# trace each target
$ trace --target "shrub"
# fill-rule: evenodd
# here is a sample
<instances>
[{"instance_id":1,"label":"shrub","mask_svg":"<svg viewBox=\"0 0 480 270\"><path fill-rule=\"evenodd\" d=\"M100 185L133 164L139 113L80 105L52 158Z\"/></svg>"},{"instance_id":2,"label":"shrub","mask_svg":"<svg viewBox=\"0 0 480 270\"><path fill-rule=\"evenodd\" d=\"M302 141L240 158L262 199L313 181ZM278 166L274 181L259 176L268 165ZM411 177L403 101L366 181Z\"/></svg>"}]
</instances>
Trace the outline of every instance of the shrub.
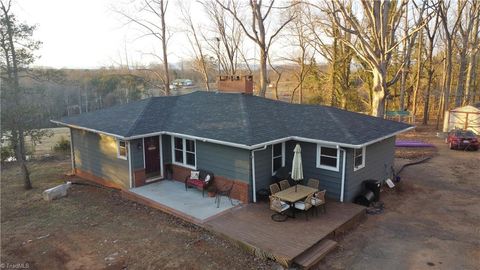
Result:
<instances>
[{"instance_id":1,"label":"shrub","mask_svg":"<svg viewBox=\"0 0 480 270\"><path fill-rule=\"evenodd\" d=\"M6 161L10 158L11 158L15 157L15 153L14 150L10 144L2 146L1 147L1 154L0 152L1 157L1 161L2 163Z\"/></svg>"},{"instance_id":2,"label":"shrub","mask_svg":"<svg viewBox=\"0 0 480 270\"><path fill-rule=\"evenodd\" d=\"M66 137L61 136L58 142L54 145L53 149L56 151L63 152L69 151L70 149L70 141L65 138Z\"/></svg>"}]
</instances>

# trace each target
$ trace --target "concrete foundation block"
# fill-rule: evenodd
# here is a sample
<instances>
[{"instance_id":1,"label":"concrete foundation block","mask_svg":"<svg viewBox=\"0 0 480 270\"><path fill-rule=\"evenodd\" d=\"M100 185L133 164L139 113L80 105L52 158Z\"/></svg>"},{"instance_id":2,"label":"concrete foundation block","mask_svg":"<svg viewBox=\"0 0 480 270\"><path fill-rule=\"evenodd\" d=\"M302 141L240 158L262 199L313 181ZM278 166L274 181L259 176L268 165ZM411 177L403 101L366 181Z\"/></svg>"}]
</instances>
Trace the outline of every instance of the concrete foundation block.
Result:
<instances>
[{"instance_id":1,"label":"concrete foundation block","mask_svg":"<svg viewBox=\"0 0 480 270\"><path fill-rule=\"evenodd\" d=\"M43 199L47 201L50 201L66 196L67 194L68 189L71 187L71 182L67 182L67 183L59 185L55 187L45 190L42 195L43 195Z\"/></svg>"}]
</instances>

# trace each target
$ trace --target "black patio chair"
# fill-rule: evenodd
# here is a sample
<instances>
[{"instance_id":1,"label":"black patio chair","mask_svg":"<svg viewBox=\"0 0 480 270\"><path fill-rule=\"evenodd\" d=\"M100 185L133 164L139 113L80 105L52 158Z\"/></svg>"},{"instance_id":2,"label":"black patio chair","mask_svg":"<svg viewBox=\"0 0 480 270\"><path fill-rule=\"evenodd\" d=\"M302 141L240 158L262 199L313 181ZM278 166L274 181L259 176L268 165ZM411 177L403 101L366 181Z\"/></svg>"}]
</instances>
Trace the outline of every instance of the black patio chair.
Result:
<instances>
[{"instance_id":1,"label":"black patio chair","mask_svg":"<svg viewBox=\"0 0 480 270\"><path fill-rule=\"evenodd\" d=\"M232 180L232 184L228 187L227 188L223 187L222 188L217 190L216 194L215 201L217 204L217 208L219 208L221 197L221 196L225 196L229 198L231 204L234 205L234 204L231 197L231 192L233 189L235 183Z\"/></svg>"}]
</instances>

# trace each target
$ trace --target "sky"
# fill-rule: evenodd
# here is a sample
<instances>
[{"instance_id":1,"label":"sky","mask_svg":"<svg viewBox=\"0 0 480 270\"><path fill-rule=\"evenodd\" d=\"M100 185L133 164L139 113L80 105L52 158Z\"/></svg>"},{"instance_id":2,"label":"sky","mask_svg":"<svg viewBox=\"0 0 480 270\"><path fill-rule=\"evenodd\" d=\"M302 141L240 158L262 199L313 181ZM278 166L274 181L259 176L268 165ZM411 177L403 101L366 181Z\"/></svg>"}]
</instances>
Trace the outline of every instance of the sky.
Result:
<instances>
[{"instance_id":1,"label":"sky","mask_svg":"<svg viewBox=\"0 0 480 270\"><path fill-rule=\"evenodd\" d=\"M126 24L127 19L115 11L122 10L130 10L129 15L135 9L132 0L13 0L13 11L19 21L37 25L33 38L43 43L37 54L41 57L33 64L38 67L65 68L79 68L83 69L116 66L126 63L126 57L130 65L146 65L159 62L156 58L150 55L151 51L161 55L160 41L150 38L140 37L144 34L136 24ZM182 28L181 16L178 6L178 0L171 0L167 12L167 26L174 34L169 41L168 49L169 63L174 65L193 57L192 50L189 42ZM192 18L195 24L207 25L209 23L202 6L193 0L182 0L191 4L190 10ZM288 54L293 54L291 47L285 46L280 41L275 43L270 51L272 59L283 57ZM254 43L246 38L243 46L247 58L251 59L258 57Z\"/></svg>"},{"instance_id":2,"label":"sky","mask_svg":"<svg viewBox=\"0 0 480 270\"><path fill-rule=\"evenodd\" d=\"M44 42L38 52L39 58L33 65L57 68L95 68L125 63L126 51L131 63L146 64L154 62L154 58L139 51L151 51L155 50L152 40L138 37L142 34L132 25L125 25L125 19L114 10L119 7L123 8L128 6L128 0L18 0L13 2L13 10L20 21L37 25L37 29L34 34L35 39ZM184 46L177 46L171 45L169 51L169 59L172 63L180 61L189 55L190 50ZM175 34L169 44L185 44L181 34ZM191 15L199 17L201 12ZM169 23L176 24L171 19Z\"/></svg>"}]
</instances>

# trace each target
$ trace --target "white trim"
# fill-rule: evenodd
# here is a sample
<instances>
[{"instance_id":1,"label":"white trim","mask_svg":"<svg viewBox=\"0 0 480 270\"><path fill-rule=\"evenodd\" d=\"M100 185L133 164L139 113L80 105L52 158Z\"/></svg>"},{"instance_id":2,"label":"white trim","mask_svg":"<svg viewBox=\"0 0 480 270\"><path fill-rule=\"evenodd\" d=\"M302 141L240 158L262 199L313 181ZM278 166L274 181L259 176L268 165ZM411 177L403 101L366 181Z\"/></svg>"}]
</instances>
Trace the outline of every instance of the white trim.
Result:
<instances>
[{"instance_id":1,"label":"white trim","mask_svg":"<svg viewBox=\"0 0 480 270\"><path fill-rule=\"evenodd\" d=\"M71 161L72 173L75 174L75 162L73 141L73 133L71 128L70 131L70 143Z\"/></svg>"},{"instance_id":2,"label":"white trim","mask_svg":"<svg viewBox=\"0 0 480 270\"><path fill-rule=\"evenodd\" d=\"M69 124L64 123L59 121L49 120L53 123L73 128L86 130L91 132L103 134L126 140L131 140L146 137L158 135L168 135L206 142L214 143L239 148L250 150L256 149L264 146L287 141L292 140L303 142L309 142L319 144L337 146L349 148L360 148L364 146L367 146L385 139L399 134L410 130L415 128L415 125L407 128L384 136L367 142L362 144L354 144L340 143L331 141L327 141L302 137L298 136L290 136L278 139L257 144L249 146L250 145L228 142L214 139L210 139L203 137L195 136L172 132L163 131L131 136L127 137L115 134Z\"/></svg>"},{"instance_id":3,"label":"white trim","mask_svg":"<svg viewBox=\"0 0 480 270\"><path fill-rule=\"evenodd\" d=\"M142 138L142 143L143 159L143 168L146 169L146 161L145 150L146 150L145 147L144 139L146 138Z\"/></svg>"},{"instance_id":4,"label":"white trim","mask_svg":"<svg viewBox=\"0 0 480 270\"><path fill-rule=\"evenodd\" d=\"M353 151L353 163L354 171L357 171L365 167L366 153L366 146L365 146L361 148L354 148ZM355 166L356 158L356 153L354 152L361 149L362 151L362 161L361 165L357 166Z\"/></svg>"},{"instance_id":5,"label":"white trim","mask_svg":"<svg viewBox=\"0 0 480 270\"><path fill-rule=\"evenodd\" d=\"M342 174L341 185L340 202L343 202L344 200L345 182L345 178L346 160L346 151L343 149L339 149L341 150L343 155L342 156Z\"/></svg>"},{"instance_id":6,"label":"white trim","mask_svg":"<svg viewBox=\"0 0 480 270\"><path fill-rule=\"evenodd\" d=\"M128 158L126 157L130 155L129 149L130 148L126 145L129 144L127 140L119 139L117 137L116 141L117 151L117 158L120 159L127 160ZM127 153L125 155L121 155L120 152L120 143L122 140L125 144L125 151L127 151Z\"/></svg>"},{"instance_id":7,"label":"white trim","mask_svg":"<svg viewBox=\"0 0 480 270\"><path fill-rule=\"evenodd\" d=\"M163 150L162 135L159 135L159 144L160 160L160 171L161 175L160 178L164 179L163 156Z\"/></svg>"},{"instance_id":8,"label":"white trim","mask_svg":"<svg viewBox=\"0 0 480 270\"><path fill-rule=\"evenodd\" d=\"M316 163L316 167L322 169L338 172L339 172L339 165L340 153L340 149L337 145L337 147L326 146L326 145L317 144ZM322 147L326 148L330 148L334 149L336 148L337 152L336 163L336 167L324 165L321 165L321 149Z\"/></svg>"},{"instance_id":9,"label":"white trim","mask_svg":"<svg viewBox=\"0 0 480 270\"><path fill-rule=\"evenodd\" d=\"M59 125L63 125L72 128L84 130L92 132L106 135L118 138L125 140L127 140L127 138L123 136L111 133L101 131L84 127L64 123L59 121L51 120L49 121L51 122Z\"/></svg>"},{"instance_id":10,"label":"white trim","mask_svg":"<svg viewBox=\"0 0 480 270\"><path fill-rule=\"evenodd\" d=\"M130 145L130 141L129 141L125 143L127 144L126 145L128 157L128 164L129 176L130 188L133 188L134 184L133 186L132 167L131 161L132 162L131 156Z\"/></svg>"},{"instance_id":11,"label":"white trim","mask_svg":"<svg viewBox=\"0 0 480 270\"><path fill-rule=\"evenodd\" d=\"M281 155L279 156L274 157L274 145L276 145L277 144L272 144L271 147L272 156L271 158L272 162L271 167L272 172L272 176L277 172L275 171L274 170L274 158L276 158L281 157L282 159L281 166L284 167L285 165L285 142L281 142Z\"/></svg>"},{"instance_id":12,"label":"white trim","mask_svg":"<svg viewBox=\"0 0 480 270\"><path fill-rule=\"evenodd\" d=\"M253 201L255 204L256 200L256 185L255 168L255 152L258 151L265 150L267 147L267 145L263 146L263 148L257 149L255 149L251 150L252 155L251 168L252 166L251 172L252 170L252 183Z\"/></svg>"},{"instance_id":13,"label":"white trim","mask_svg":"<svg viewBox=\"0 0 480 270\"><path fill-rule=\"evenodd\" d=\"M196 170L197 168L197 149L196 140L193 140L188 138L177 136L171 136L171 147L172 159L172 163L179 166ZM194 142L194 146L195 150L194 154L195 156L195 166L194 166L187 164L186 155L187 151L186 150L186 140L190 140ZM183 163L177 162L175 159L175 138L183 139L182 140L182 147Z\"/></svg>"}]
</instances>

